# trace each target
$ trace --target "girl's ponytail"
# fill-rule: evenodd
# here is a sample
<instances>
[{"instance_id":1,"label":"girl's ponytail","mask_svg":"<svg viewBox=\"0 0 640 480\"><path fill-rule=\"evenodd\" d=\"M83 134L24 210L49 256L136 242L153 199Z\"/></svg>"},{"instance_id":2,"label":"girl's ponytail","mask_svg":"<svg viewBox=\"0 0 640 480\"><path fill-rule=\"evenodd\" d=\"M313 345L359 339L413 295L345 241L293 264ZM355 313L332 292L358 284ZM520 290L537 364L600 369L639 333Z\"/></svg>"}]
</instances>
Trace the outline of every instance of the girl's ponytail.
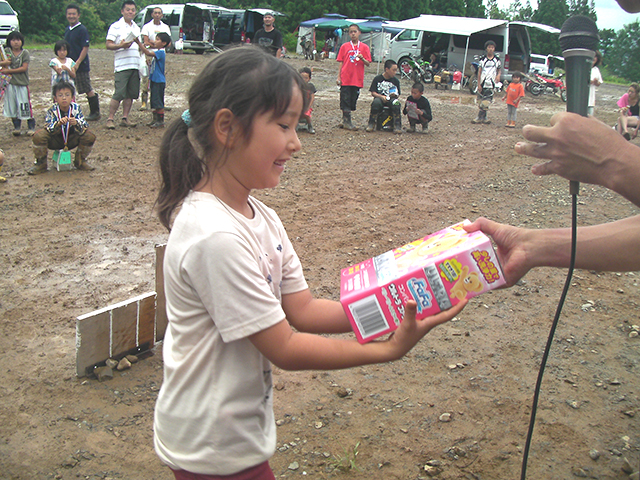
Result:
<instances>
[{"instance_id":1,"label":"girl's ponytail","mask_svg":"<svg viewBox=\"0 0 640 480\"><path fill-rule=\"evenodd\" d=\"M161 223L170 231L172 214L189 192L201 180L205 170L206 164L198 155L189 139L188 127L183 119L179 118L170 124L169 128L165 132L161 145L160 156L161 187L156 202L156 206Z\"/></svg>"}]
</instances>

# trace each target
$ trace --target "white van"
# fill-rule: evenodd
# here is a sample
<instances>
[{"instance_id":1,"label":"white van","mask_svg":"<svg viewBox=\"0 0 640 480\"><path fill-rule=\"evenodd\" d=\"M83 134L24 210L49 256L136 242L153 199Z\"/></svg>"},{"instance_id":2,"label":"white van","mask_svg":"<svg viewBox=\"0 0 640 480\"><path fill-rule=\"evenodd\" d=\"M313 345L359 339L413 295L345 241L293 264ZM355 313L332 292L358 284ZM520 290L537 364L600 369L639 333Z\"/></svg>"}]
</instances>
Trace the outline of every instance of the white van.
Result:
<instances>
[{"instance_id":1,"label":"white van","mask_svg":"<svg viewBox=\"0 0 640 480\"><path fill-rule=\"evenodd\" d=\"M475 74L471 64L476 56L484 55L484 44L490 39L496 43L496 53L502 61L503 71L502 80L510 81L512 72L517 71L524 73L529 71L531 44L527 27L539 28L550 33L559 33L560 30L543 25L526 22L508 22L503 20L427 15L398 22L385 22L390 27L405 28L391 40L388 58L395 60L400 68L409 59L417 57L429 60L431 53L435 53L442 67L450 69L456 68L463 71L467 77Z\"/></svg>"},{"instance_id":2,"label":"white van","mask_svg":"<svg viewBox=\"0 0 640 480\"><path fill-rule=\"evenodd\" d=\"M19 30L19 25L18 16L11 6L8 2L4 0L0 0L0 41L4 44L8 35L13 31Z\"/></svg>"},{"instance_id":3,"label":"white van","mask_svg":"<svg viewBox=\"0 0 640 480\"><path fill-rule=\"evenodd\" d=\"M215 24L220 11L227 11L227 9L215 5L196 3L187 3L185 4L160 4L148 5L137 14L135 21L140 27L152 20L151 14L154 8L161 8L164 15L162 21L170 27L172 42L172 50L177 40L182 38L184 43L183 48L194 50L198 55L214 48Z\"/></svg>"},{"instance_id":4,"label":"white van","mask_svg":"<svg viewBox=\"0 0 640 480\"><path fill-rule=\"evenodd\" d=\"M550 55L531 54L531 60L530 64L529 73L533 73L535 72L539 73L543 75L549 75L549 59Z\"/></svg>"}]
</instances>

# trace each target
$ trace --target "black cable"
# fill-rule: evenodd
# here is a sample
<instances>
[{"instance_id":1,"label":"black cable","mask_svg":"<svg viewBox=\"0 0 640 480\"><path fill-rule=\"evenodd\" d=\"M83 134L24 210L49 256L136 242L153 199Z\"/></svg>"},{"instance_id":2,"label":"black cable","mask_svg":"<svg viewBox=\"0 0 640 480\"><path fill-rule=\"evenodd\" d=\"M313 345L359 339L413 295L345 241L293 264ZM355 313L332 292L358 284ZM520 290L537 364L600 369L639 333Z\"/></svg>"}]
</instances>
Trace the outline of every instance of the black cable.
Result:
<instances>
[{"instance_id":1,"label":"black cable","mask_svg":"<svg viewBox=\"0 0 640 480\"><path fill-rule=\"evenodd\" d=\"M528 433L524 451L521 472L521 480L525 480L528 456L530 448L535 422L540 391L544 372L558 322L571 282L575 263L577 239L577 192L572 192L571 246L571 252L569 268L563 290L558 304L542 359L535 389L530 420Z\"/></svg>"}]
</instances>

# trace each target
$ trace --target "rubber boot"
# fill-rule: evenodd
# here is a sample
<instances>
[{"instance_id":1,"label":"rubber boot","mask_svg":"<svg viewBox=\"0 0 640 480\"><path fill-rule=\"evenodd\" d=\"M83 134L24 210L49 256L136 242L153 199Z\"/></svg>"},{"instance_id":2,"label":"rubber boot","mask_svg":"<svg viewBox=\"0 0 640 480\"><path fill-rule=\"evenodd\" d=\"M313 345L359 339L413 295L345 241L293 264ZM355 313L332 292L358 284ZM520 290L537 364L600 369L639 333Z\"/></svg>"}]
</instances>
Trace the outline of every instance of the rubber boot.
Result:
<instances>
[{"instance_id":1,"label":"rubber boot","mask_svg":"<svg viewBox=\"0 0 640 480\"><path fill-rule=\"evenodd\" d=\"M401 114L399 112L393 114L393 122L394 126L393 130L394 134L401 134L403 133L402 128L401 118Z\"/></svg>"},{"instance_id":2,"label":"rubber boot","mask_svg":"<svg viewBox=\"0 0 640 480\"><path fill-rule=\"evenodd\" d=\"M87 163L86 159L92 151L92 147L85 145L79 145L76 150L74 158L74 165L76 169L84 171L92 171L96 168Z\"/></svg>"},{"instance_id":3,"label":"rubber boot","mask_svg":"<svg viewBox=\"0 0 640 480\"><path fill-rule=\"evenodd\" d=\"M377 124L377 119L379 114L370 114L368 125L366 128L366 132L372 132L376 130Z\"/></svg>"},{"instance_id":4,"label":"rubber boot","mask_svg":"<svg viewBox=\"0 0 640 480\"><path fill-rule=\"evenodd\" d=\"M92 97L88 97L88 99L90 110L90 114L84 118L88 121L95 121L99 120L101 116L100 109L99 98L97 94Z\"/></svg>"},{"instance_id":5,"label":"rubber boot","mask_svg":"<svg viewBox=\"0 0 640 480\"><path fill-rule=\"evenodd\" d=\"M35 133L35 131L36 123L35 118L31 118L27 120L28 128L27 135L32 137Z\"/></svg>"},{"instance_id":6,"label":"rubber boot","mask_svg":"<svg viewBox=\"0 0 640 480\"><path fill-rule=\"evenodd\" d=\"M36 159L31 169L29 169L27 173L30 175L37 175L46 172L48 168L47 167L47 157L46 155L44 156Z\"/></svg>"},{"instance_id":7,"label":"rubber boot","mask_svg":"<svg viewBox=\"0 0 640 480\"><path fill-rule=\"evenodd\" d=\"M141 97L141 105L140 110L145 110L147 109L148 93L149 92L142 92Z\"/></svg>"},{"instance_id":8,"label":"rubber boot","mask_svg":"<svg viewBox=\"0 0 640 480\"><path fill-rule=\"evenodd\" d=\"M156 112L152 112L152 120L145 125L151 127L156 123L157 119L157 115Z\"/></svg>"},{"instance_id":9,"label":"rubber boot","mask_svg":"<svg viewBox=\"0 0 640 480\"><path fill-rule=\"evenodd\" d=\"M344 111L343 112L343 118L342 125L341 123L342 128L349 130L357 130L357 129L352 123L351 115L351 111L350 110L346 110Z\"/></svg>"},{"instance_id":10,"label":"rubber boot","mask_svg":"<svg viewBox=\"0 0 640 480\"><path fill-rule=\"evenodd\" d=\"M156 113L156 122L151 125L150 124L150 128L164 128L164 113Z\"/></svg>"},{"instance_id":11,"label":"rubber boot","mask_svg":"<svg viewBox=\"0 0 640 480\"><path fill-rule=\"evenodd\" d=\"M22 122L20 119L16 118L12 118L12 122L14 127L13 133L12 131L13 136L20 136L21 134L21 126Z\"/></svg>"}]
</instances>

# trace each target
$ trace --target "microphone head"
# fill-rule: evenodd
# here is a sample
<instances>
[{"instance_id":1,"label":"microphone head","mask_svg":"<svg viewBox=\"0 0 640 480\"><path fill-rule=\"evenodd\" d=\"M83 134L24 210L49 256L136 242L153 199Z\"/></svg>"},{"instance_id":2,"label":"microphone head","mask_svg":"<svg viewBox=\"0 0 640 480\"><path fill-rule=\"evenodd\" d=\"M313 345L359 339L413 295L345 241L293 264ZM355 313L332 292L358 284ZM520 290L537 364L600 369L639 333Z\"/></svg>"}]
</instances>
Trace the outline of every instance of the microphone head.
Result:
<instances>
[{"instance_id":1,"label":"microphone head","mask_svg":"<svg viewBox=\"0 0 640 480\"><path fill-rule=\"evenodd\" d=\"M599 40L598 30L596 24L591 18L581 15L577 15L569 18L565 21L561 28L561 32L559 36L559 43L563 51L573 49L583 49L596 51Z\"/></svg>"}]
</instances>

